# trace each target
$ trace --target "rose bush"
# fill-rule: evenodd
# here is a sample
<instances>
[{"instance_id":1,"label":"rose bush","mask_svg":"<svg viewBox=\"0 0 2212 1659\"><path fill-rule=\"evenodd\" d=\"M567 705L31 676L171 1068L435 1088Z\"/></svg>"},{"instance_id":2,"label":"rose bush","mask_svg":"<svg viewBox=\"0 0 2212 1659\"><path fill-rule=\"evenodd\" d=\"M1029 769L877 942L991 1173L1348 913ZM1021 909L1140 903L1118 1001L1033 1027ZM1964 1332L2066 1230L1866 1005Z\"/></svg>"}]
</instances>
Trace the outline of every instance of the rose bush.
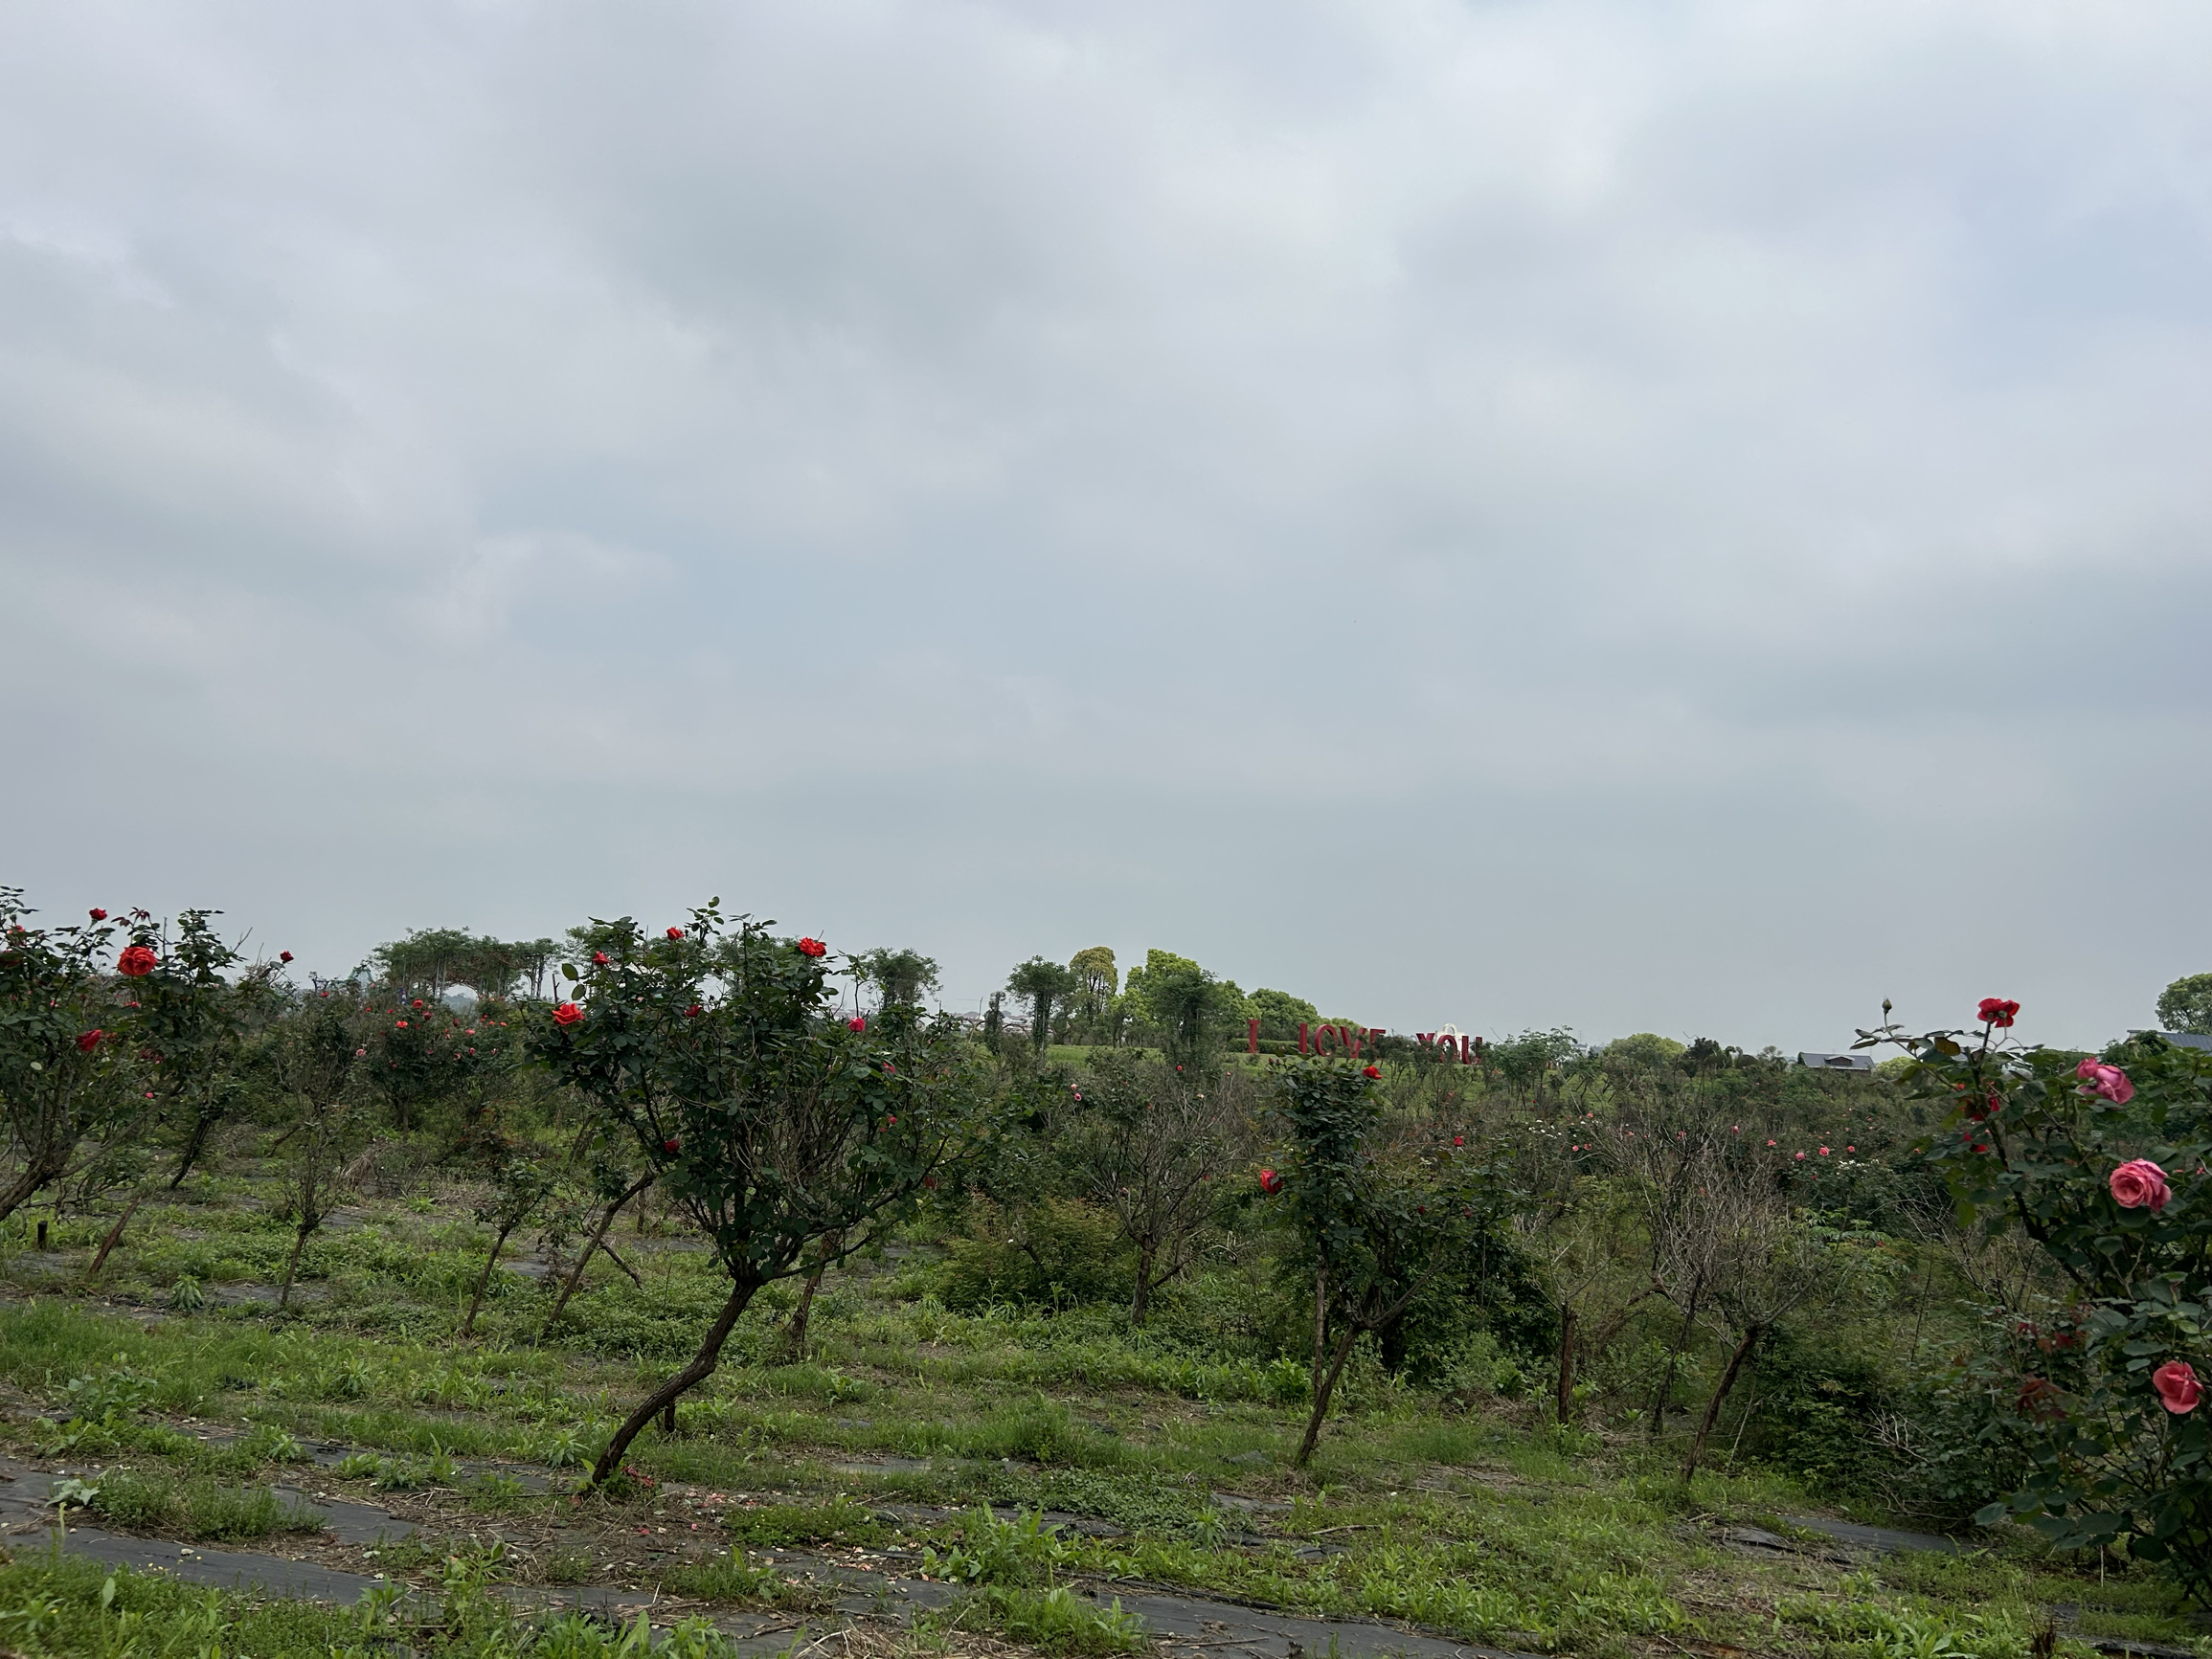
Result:
<instances>
[{"instance_id":1,"label":"rose bush","mask_svg":"<svg viewBox=\"0 0 2212 1659\"><path fill-rule=\"evenodd\" d=\"M2018 1490L1985 1506L1978 1520L2020 1515L2060 1547L2125 1544L2136 1557L2164 1562L2196 1601L2212 1602L2212 1413L2201 1409L2197 1359L2212 1357L2212 1053L2170 1044L2150 1032L2088 1058L2000 1038L2019 1014L2016 1004L1993 998L1981 1005L1981 1030L1907 1035L1892 1024L1861 1035L1860 1047L1893 1042L1913 1060L1903 1081L1910 1094L1945 1108L1939 1131L1918 1150L1945 1177L1968 1219L2018 1226L2039 1244L2067 1287L2046 1319L2016 1321L1974 1380L1988 1407L1982 1436L1989 1450L2028 1470Z\"/></svg>"},{"instance_id":2,"label":"rose bush","mask_svg":"<svg viewBox=\"0 0 2212 1659\"><path fill-rule=\"evenodd\" d=\"M530 1034L533 1054L635 1146L649 1175L710 1240L731 1282L730 1296L691 1362L640 1403L602 1451L592 1479L609 1479L637 1433L714 1370L733 1326L763 1285L870 1246L913 1206L939 1170L964 1156L984 1127L986 1095L977 1058L953 1025L924 1026L914 1009L886 1008L869 1028L857 1029L837 1012L825 945L809 937L786 942L747 917L726 925L716 902L692 912L689 928L651 935L630 919L591 925L608 942L585 968L563 968L579 995L546 1014Z\"/></svg>"},{"instance_id":3,"label":"rose bush","mask_svg":"<svg viewBox=\"0 0 2212 1659\"><path fill-rule=\"evenodd\" d=\"M136 1049L140 1010L106 970L115 930L100 913L86 924L50 929L31 927L20 888L0 887L0 1105L10 1132L9 1165L0 1177L0 1220L62 1178L75 1176L110 1148L128 1145L149 1107Z\"/></svg>"}]
</instances>

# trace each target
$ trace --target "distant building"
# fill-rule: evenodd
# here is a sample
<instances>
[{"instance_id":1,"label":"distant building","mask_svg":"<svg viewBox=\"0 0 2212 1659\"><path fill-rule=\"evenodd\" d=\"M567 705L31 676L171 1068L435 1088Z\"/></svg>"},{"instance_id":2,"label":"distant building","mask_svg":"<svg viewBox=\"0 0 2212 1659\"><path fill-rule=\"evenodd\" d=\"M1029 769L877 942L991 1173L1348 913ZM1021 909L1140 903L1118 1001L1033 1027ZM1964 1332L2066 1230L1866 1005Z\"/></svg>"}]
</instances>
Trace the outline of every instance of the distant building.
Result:
<instances>
[{"instance_id":1,"label":"distant building","mask_svg":"<svg viewBox=\"0 0 2212 1659\"><path fill-rule=\"evenodd\" d=\"M1804 1051L1798 1054L1797 1063L1804 1067L1841 1072L1870 1073L1875 1069L1871 1053L1830 1053Z\"/></svg>"}]
</instances>

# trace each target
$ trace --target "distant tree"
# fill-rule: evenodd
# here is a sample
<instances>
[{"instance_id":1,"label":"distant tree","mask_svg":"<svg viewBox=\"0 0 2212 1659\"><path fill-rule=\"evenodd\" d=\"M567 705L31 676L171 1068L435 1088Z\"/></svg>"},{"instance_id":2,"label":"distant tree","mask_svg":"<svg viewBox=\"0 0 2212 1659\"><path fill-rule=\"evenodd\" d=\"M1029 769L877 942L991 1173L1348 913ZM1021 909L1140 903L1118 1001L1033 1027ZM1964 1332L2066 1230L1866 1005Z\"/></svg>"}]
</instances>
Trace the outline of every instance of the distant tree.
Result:
<instances>
[{"instance_id":1,"label":"distant tree","mask_svg":"<svg viewBox=\"0 0 2212 1659\"><path fill-rule=\"evenodd\" d=\"M541 999L545 997L547 976L558 960L560 947L557 941L548 938L513 942L509 948L513 953L518 981L527 981L529 996L533 999Z\"/></svg>"},{"instance_id":2,"label":"distant tree","mask_svg":"<svg viewBox=\"0 0 2212 1659\"><path fill-rule=\"evenodd\" d=\"M1003 993L993 992L990 998L987 1010L982 1020L982 1034L985 1044L994 1054L999 1051L1004 1026Z\"/></svg>"},{"instance_id":3,"label":"distant tree","mask_svg":"<svg viewBox=\"0 0 2212 1659\"><path fill-rule=\"evenodd\" d=\"M1095 946L1077 952L1070 960L1069 967L1076 976L1077 983L1072 997L1072 1012L1091 1036L1095 1037L1107 1021L1110 1008L1119 989L1119 978L1114 951L1107 946Z\"/></svg>"},{"instance_id":4,"label":"distant tree","mask_svg":"<svg viewBox=\"0 0 2212 1659\"><path fill-rule=\"evenodd\" d=\"M1608 1043L1602 1051L1606 1058L1651 1065L1667 1064L1683 1056L1687 1051L1685 1043L1658 1034L1645 1032L1619 1038Z\"/></svg>"},{"instance_id":5,"label":"distant tree","mask_svg":"<svg viewBox=\"0 0 2212 1659\"><path fill-rule=\"evenodd\" d=\"M462 966L477 953L483 942L463 929L441 928L410 930L402 939L380 945L371 955L378 977L406 998L418 996L431 1000L440 999L454 983L466 983L458 976Z\"/></svg>"},{"instance_id":6,"label":"distant tree","mask_svg":"<svg viewBox=\"0 0 2212 1659\"><path fill-rule=\"evenodd\" d=\"M2158 998L2156 1011L2162 1029L2178 1033L2212 1035L2212 972L2185 976L2171 983Z\"/></svg>"},{"instance_id":7,"label":"distant tree","mask_svg":"<svg viewBox=\"0 0 2212 1659\"><path fill-rule=\"evenodd\" d=\"M1300 1023L1310 1027L1320 1022L1317 1004L1277 990L1260 988L1250 994L1254 1015L1260 1021L1260 1036L1274 1040L1289 1040L1296 1037Z\"/></svg>"},{"instance_id":8,"label":"distant tree","mask_svg":"<svg viewBox=\"0 0 2212 1659\"><path fill-rule=\"evenodd\" d=\"M1053 1007L1076 989L1078 975L1072 970L1037 955L1019 966L1010 974L1006 989L1029 1000L1031 1007L1031 1046L1042 1051L1049 1040Z\"/></svg>"},{"instance_id":9,"label":"distant tree","mask_svg":"<svg viewBox=\"0 0 2212 1659\"><path fill-rule=\"evenodd\" d=\"M851 958L856 978L876 988L879 1003L885 1007L919 1007L924 992L937 987L938 964L933 959L911 949L877 948Z\"/></svg>"},{"instance_id":10,"label":"distant tree","mask_svg":"<svg viewBox=\"0 0 2212 1659\"><path fill-rule=\"evenodd\" d=\"M1164 951L1151 950L1143 966L1131 969L1126 981L1126 996L1140 1021L1153 1028L1171 1060L1185 1065L1194 1064L1242 1013L1246 1000L1233 983L1221 981L1191 959Z\"/></svg>"},{"instance_id":11,"label":"distant tree","mask_svg":"<svg viewBox=\"0 0 2212 1659\"><path fill-rule=\"evenodd\" d=\"M1557 1028L1547 1031L1527 1030L1516 1037L1503 1039L1487 1046L1487 1064L1504 1082L1523 1087L1533 1085L1569 1060L1578 1057L1584 1051L1569 1029Z\"/></svg>"}]
</instances>

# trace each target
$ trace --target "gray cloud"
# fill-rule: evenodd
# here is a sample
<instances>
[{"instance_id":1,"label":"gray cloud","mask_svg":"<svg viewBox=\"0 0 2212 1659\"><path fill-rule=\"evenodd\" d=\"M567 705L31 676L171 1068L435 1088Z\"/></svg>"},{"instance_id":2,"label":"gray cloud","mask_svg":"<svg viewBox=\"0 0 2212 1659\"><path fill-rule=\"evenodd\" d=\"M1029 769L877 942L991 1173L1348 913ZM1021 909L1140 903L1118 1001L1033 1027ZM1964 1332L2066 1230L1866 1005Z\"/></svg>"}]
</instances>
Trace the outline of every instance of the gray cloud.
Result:
<instances>
[{"instance_id":1,"label":"gray cloud","mask_svg":"<svg viewBox=\"0 0 2212 1659\"><path fill-rule=\"evenodd\" d=\"M2144 1020L2164 980L2206 966L2204 652L2212 21L2191 7L1503 5L925 8L880 2L803 7L38 7L0 24L0 549L10 878L49 905L213 902L327 967L412 924L546 931L590 912L666 913L711 891L841 941L921 944L969 1002L1029 953L1161 945L1384 1022L1658 1030L1823 1046L1890 996L1930 1022L2001 991L2080 1042Z\"/></svg>"}]
</instances>

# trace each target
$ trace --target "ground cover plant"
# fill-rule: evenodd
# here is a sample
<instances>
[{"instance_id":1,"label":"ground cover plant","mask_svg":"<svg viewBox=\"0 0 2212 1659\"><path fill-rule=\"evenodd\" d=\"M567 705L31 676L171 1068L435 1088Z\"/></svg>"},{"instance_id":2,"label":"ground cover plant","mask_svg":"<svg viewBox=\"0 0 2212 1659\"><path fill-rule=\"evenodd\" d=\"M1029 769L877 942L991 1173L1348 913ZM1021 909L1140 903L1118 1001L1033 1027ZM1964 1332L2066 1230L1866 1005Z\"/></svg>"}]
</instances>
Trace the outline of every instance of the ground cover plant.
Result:
<instances>
[{"instance_id":1,"label":"ground cover plant","mask_svg":"<svg viewBox=\"0 0 2212 1659\"><path fill-rule=\"evenodd\" d=\"M1394 1619L1471 1642L1562 1653L2025 1654L2098 1635L2189 1645L2202 1571L2201 1123L2209 1076L2198 1052L2144 1039L2093 1057L2012 1045L2009 1013L1905 1042L1905 1064L1841 1076L1720 1045L1638 1038L1592 1050L1547 1031L1483 1049L1365 1034L1359 1057L1298 1056L1314 1004L1234 988L1163 951L1122 992L1109 953L1019 975L1032 1028L937 1021L917 1007L935 966L914 950L846 953L706 908L674 924L584 923L564 941L508 947L450 929L412 936L357 980L293 985L282 964L219 960L210 918L43 930L15 897L0 963L0 1071L21 1199L0 1228L0 1451L78 1527L308 1558L408 1592L357 1609L286 1605L96 1570L20 1531L0 1578L0 1641L24 1653L637 1648L637 1627L521 1612L511 1596L573 1585L661 1598L659 1640L710 1653L740 1612L892 1652L992 1644L1102 1655L1149 1643L1117 1599L1162 1588L1326 1616ZM1834 1515L1953 1533L1966 1554L1846 1558L1799 1523ZM836 1614L839 1585L889 1575L937 1585L937 1604L896 1626ZM341 1502L391 1523L328 1533L321 1516ZM1261 1049L1260 1018L1292 1028L1289 1054Z\"/></svg>"}]
</instances>

